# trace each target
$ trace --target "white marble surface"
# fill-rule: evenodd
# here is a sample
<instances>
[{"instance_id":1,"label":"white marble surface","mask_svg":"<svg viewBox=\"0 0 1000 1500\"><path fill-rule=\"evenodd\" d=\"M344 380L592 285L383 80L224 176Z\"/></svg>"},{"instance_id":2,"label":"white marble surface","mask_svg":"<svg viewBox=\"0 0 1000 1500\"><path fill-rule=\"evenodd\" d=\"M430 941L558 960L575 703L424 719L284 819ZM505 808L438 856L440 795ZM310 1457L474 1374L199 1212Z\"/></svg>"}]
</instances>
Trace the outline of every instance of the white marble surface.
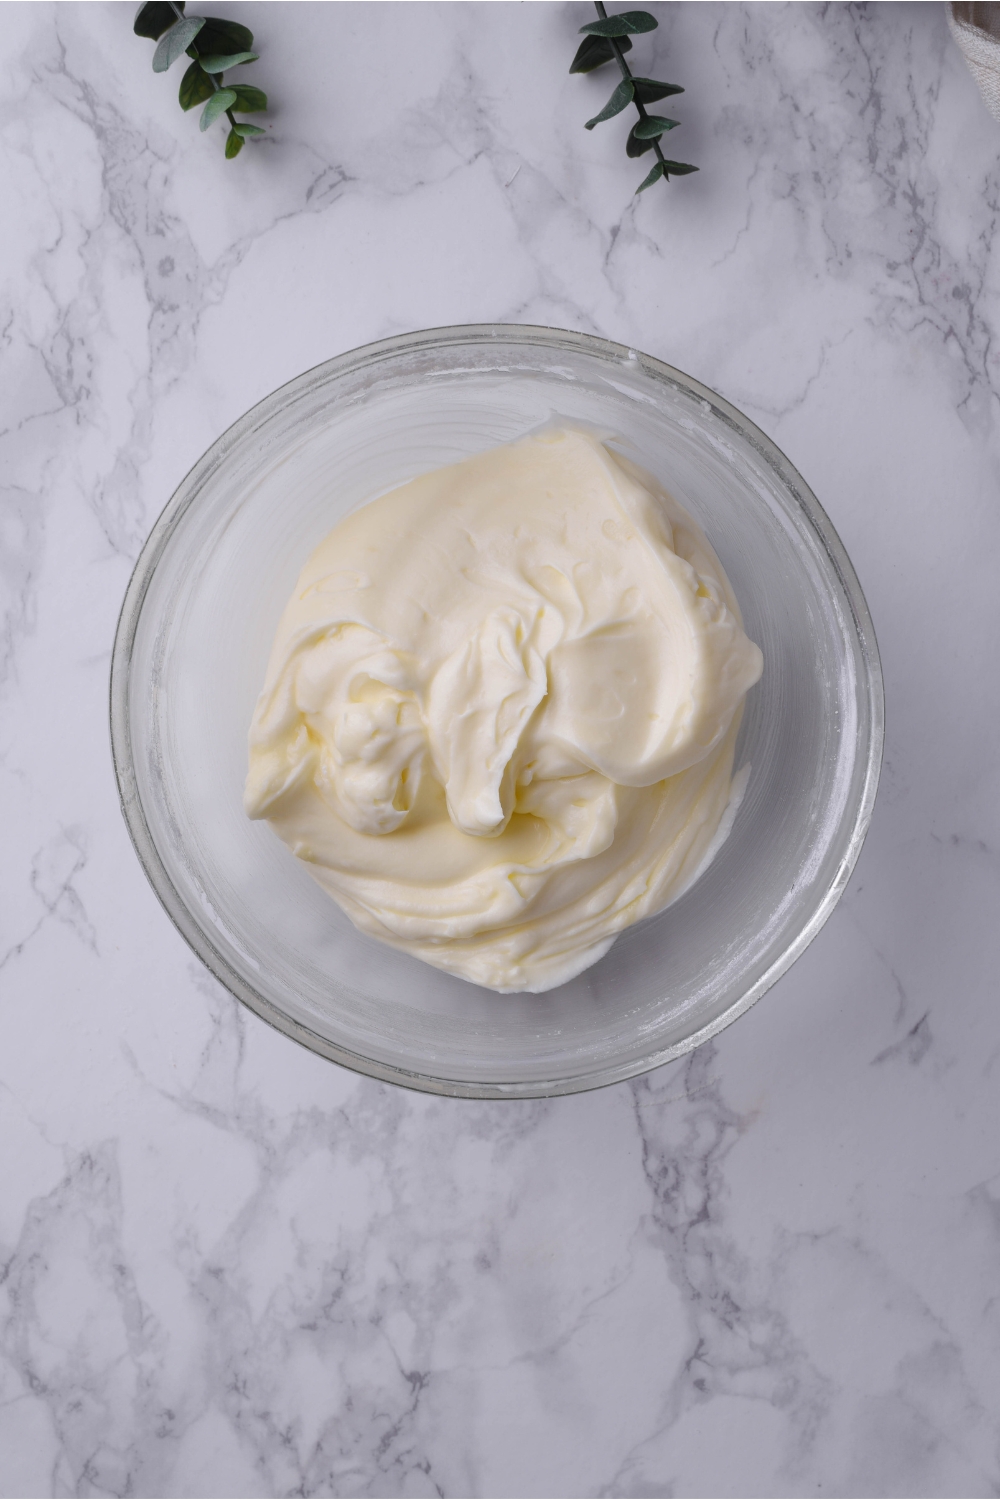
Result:
<instances>
[{"instance_id":1,"label":"white marble surface","mask_svg":"<svg viewBox=\"0 0 1000 1500\"><path fill-rule=\"evenodd\" d=\"M659 5L660 31L637 41L634 61L684 84L675 152L703 170L634 201L622 121L583 131L609 85L566 75L586 5L235 5L212 8L251 21L262 49L251 75L271 91L270 140L231 163L175 104L178 73L156 78L126 5L3 5L0 392L4 485L0 654L0 1491L5 1495L989 1495L1000 1488L1000 816L997 569L1000 556L1000 140L935 6ZM147 888L118 813L105 723L109 649L127 576L154 517L194 458L253 401L309 365L370 339L422 326L494 319L567 325L633 343L694 373L749 412L799 464L845 539L871 604L886 667L889 741L875 823L845 900L805 957L747 1017L688 1060L631 1084L551 1103L439 1101L364 1080L311 1056L240 1009L196 963Z\"/></svg>"}]
</instances>

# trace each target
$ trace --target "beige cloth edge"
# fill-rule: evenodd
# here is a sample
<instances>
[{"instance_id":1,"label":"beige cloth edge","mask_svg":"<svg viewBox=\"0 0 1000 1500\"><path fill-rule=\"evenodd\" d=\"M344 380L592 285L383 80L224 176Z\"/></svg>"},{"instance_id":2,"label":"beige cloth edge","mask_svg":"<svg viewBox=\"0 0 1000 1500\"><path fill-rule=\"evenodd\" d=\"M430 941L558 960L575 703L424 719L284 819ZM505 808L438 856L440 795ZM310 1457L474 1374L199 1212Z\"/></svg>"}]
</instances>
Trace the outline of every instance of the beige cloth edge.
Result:
<instances>
[{"instance_id":1,"label":"beige cloth edge","mask_svg":"<svg viewBox=\"0 0 1000 1500\"><path fill-rule=\"evenodd\" d=\"M958 0L945 6L950 31L993 117L1000 122L1000 3L986 3L982 0Z\"/></svg>"}]
</instances>

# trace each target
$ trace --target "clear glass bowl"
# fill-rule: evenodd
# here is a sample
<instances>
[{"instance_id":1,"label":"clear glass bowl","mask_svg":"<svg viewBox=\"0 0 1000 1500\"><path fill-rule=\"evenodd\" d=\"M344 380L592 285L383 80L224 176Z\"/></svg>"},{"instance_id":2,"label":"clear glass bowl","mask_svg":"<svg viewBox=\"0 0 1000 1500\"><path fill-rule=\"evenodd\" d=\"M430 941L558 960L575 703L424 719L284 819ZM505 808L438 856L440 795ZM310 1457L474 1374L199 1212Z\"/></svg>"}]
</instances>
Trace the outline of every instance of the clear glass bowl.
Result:
<instances>
[{"instance_id":1,"label":"clear glass bowl","mask_svg":"<svg viewBox=\"0 0 1000 1500\"><path fill-rule=\"evenodd\" d=\"M607 1084L658 1066L706 1041L750 1007L797 958L828 917L851 873L872 814L883 741L883 687L872 623L854 571L828 518L791 464L755 426L715 393L659 361L612 343L560 330L504 325L429 330L366 346L308 372L265 399L219 439L184 480L155 525L130 581L115 641L111 681L112 746L124 815L144 869L177 928L216 977L262 1018L319 1053L366 1074L438 1093L478 1097L554 1095ZM764 677L749 695L735 764L753 766L732 834L706 873L671 909L623 933L603 960L570 983L542 995L500 995L455 979L359 934L266 825L248 821L241 807L247 732L277 620L306 557L344 513L418 474L521 435L556 415L601 427L665 483L702 523L732 580L750 636L764 651ZM283 475L294 452L298 480L290 490Z\"/></svg>"}]
</instances>

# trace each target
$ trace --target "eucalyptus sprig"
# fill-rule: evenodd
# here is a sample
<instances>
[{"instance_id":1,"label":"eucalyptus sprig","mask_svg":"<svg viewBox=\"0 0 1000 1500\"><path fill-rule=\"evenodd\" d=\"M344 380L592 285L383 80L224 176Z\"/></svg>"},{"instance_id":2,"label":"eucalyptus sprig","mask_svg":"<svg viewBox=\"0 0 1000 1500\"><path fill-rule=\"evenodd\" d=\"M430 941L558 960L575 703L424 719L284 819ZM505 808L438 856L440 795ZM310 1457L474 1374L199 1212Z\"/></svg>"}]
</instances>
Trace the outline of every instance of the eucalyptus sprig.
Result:
<instances>
[{"instance_id":1,"label":"eucalyptus sprig","mask_svg":"<svg viewBox=\"0 0 1000 1500\"><path fill-rule=\"evenodd\" d=\"M258 126L235 118L234 111L244 114L260 112L267 109L267 95L255 85L223 82L223 74L229 69L256 61L259 55L252 51L253 33L245 26L225 19L185 15L185 0L147 0L137 11L133 25L134 33L158 41L151 64L155 72L166 72L183 53L194 59L181 78L178 100L185 112L204 102L199 128L205 132L223 113L230 124L224 151L228 160L239 154L246 139L263 136L266 132Z\"/></svg>"},{"instance_id":2,"label":"eucalyptus sprig","mask_svg":"<svg viewBox=\"0 0 1000 1500\"><path fill-rule=\"evenodd\" d=\"M627 156L637 158L652 148L658 160L636 191L641 192L658 180L688 174L698 170L695 166L665 158L660 147L660 137L681 123L664 116L647 114L645 105L684 91L680 86L658 82L649 78L633 76L623 54L632 48L630 36L651 31L659 24L650 13L640 10L628 11L609 17L601 0L594 0L599 19L580 28L585 37L571 64L570 73L588 73L613 60L617 60L622 77L604 109L585 124L588 130L621 112L632 102L640 117L630 130L626 145Z\"/></svg>"}]
</instances>

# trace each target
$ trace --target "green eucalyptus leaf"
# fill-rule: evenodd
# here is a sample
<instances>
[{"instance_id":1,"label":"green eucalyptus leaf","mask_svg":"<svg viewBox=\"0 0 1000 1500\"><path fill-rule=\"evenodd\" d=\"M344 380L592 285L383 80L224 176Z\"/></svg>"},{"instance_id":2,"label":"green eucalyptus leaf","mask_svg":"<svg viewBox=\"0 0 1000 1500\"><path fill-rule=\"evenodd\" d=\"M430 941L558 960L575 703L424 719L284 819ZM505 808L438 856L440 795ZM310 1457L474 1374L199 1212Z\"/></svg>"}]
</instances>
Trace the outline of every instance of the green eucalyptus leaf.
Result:
<instances>
[{"instance_id":1,"label":"green eucalyptus leaf","mask_svg":"<svg viewBox=\"0 0 1000 1500\"><path fill-rule=\"evenodd\" d=\"M623 80L616 88L604 109L597 115L587 122L585 128L589 130L593 129L595 125L615 116L627 107L632 100L635 91L631 80Z\"/></svg>"},{"instance_id":2,"label":"green eucalyptus leaf","mask_svg":"<svg viewBox=\"0 0 1000 1500\"><path fill-rule=\"evenodd\" d=\"M635 85L636 97L644 104L654 103L666 97L684 92L682 87L670 84L661 83L652 79L640 77L635 77L633 81Z\"/></svg>"},{"instance_id":3,"label":"green eucalyptus leaf","mask_svg":"<svg viewBox=\"0 0 1000 1500\"><path fill-rule=\"evenodd\" d=\"M199 39L197 48L188 52L193 58L202 52L209 55L228 54L251 49L253 42L253 34L247 27L235 22L209 16L205 20L205 27Z\"/></svg>"},{"instance_id":4,"label":"green eucalyptus leaf","mask_svg":"<svg viewBox=\"0 0 1000 1500\"><path fill-rule=\"evenodd\" d=\"M636 194L640 193L660 179L664 174L664 167L662 163L657 161L649 173L636 190Z\"/></svg>"},{"instance_id":5,"label":"green eucalyptus leaf","mask_svg":"<svg viewBox=\"0 0 1000 1500\"><path fill-rule=\"evenodd\" d=\"M686 175L698 171L698 167L692 165L669 160L665 160L663 164L665 172L668 176L677 176Z\"/></svg>"},{"instance_id":6,"label":"green eucalyptus leaf","mask_svg":"<svg viewBox=\"0 0 1000 1500\"><path fill-rule=\"evenodd\" d=\"M135 34L157 40L177 19L177 13L172 5L161 0L149 0L140 5L135 15L133 26ZM185 8L184 0L178 0L177 9L183 13Z\"/></svg>"},{"instance_id":7,"label":"green eucalyptus leaf","mask_svg":"<svg viewBox=\"0 0 1000 1500\"><path fill-rule=\"evenodd\" d=\"M182 55L206 24L204 18L196 17L186 17L177 21L161 36L154 53L152 65L155 72L166 72L175 60Z\"/></svg>"},{"instance_id":8,"label":"green eucalyptus leaf","mask_svg":"<svg viewBox=\"0 0 1000 1500\"><path fill-rule=\"evenodd\" d=\"M212 79L203 70L197 61L189 65L182 78L179 90L179 101L183 110L189 110L209 98L215 91Z\"/></svg>"},{"instance_id":9,"label":"green eucalyptus leaf","mask_svg":"<svg viewBox=\"0 0 1000 1500\"><path fill-rule=\"evenodd\" d=\"M579 29L581 33L604 38L619 37L649 32L658 27L658 22L650 13L643 11L628 11L587 24Z\"/></svg>"},{"instance_id":10,"label":"green eucalyptus leaf","mask_svg":"<svg viewBox=\"0 0 1000 1500\"><path fill-rule=\"evenodd\" d=\"M235 103L236 96L234 90L223 88L214 93L205 106L200 119L200 128L203 132L208 129L214 121Z\"/></svg>"},{"instance_id":11,"label":"green eucalyptus leaf","mask_svg":"<svg viewBox=\"0 0 1000 1500\"><path fill-rule=\"evenodd\" d=\"M249 138L255 136L262 136L266 134L264 129L248 122L238 121L233 128L244 138Z\"/></svg>"},{"instance_id":12,"label":"green eucalyptus leaf","mask_svg":"<svg viewBox=\"0 0 1000 1500\"><path fill-rule=\"evenodd\" d=\"M588 73L614 59L615 53L610 42L606 38L588 36L580 45L569 69L570 73ZM619 40L620 50L624 53L631 50L632 44L626 36Z\"/></svg>"},{"instance_id":13,"label":"green eucalyptus leaf","mask_svg":"<svg viewBox=\"0 0 1000 1500\"><path fill-rule=\"evenodd\" d=\"M259 54L252 51L244 51L222 54L215 54L207 53L203 46L199 46L198 53L198 60L205 71L214 74L220 74L230 68L258 60Z\"/></svg>"},{"instance_id":14,"label":"green eucalyptus leaf","mask_svg":"<svg viewBox=\"0 0 1000 1500\"><path fill-rule=\"evenodd\" d=\"M639 138L636 134L636 126L633 126L627 139L626 146L626 153L631 158L638 157L653 148L654 140Z\"/></svg>"},{"instance_id":15,"label":"green eucalyptus leaf","mask_svg":"<svg viewBox=\"0 0 1000 1500\"><path fill-rule=\"evenodd\" d=\"M244 113L250 113L263 111L267 109L267 97L265 91L251 85L232 84L231 89L237 96L237 102L233 107Z\"/></svg>"},{"instance_id":16,"label":"green eucalyptus leaf","mask_svg":"<svg viewBox=\"0 0 1000 1500\"><path fill-rule=\"evenodd\" d=\"M225 155L227 159L231 159L238 155L242 149L244 144L243 138L235 129L231 129L227 136L225 148Z\"/></svg>"},{"instance_id":17,"label":"green eucalyptus leaf","mask_svg":"<svg viewBox=\"0 0 1000 1500\"><path fill-rule=\"evenodd\" d=\"M634 128L634 132L638 140L651 140L656 139L669 130L677 127L680 122L664 117L652 115L639 121Z\"/></svg>"}]
</instances>

